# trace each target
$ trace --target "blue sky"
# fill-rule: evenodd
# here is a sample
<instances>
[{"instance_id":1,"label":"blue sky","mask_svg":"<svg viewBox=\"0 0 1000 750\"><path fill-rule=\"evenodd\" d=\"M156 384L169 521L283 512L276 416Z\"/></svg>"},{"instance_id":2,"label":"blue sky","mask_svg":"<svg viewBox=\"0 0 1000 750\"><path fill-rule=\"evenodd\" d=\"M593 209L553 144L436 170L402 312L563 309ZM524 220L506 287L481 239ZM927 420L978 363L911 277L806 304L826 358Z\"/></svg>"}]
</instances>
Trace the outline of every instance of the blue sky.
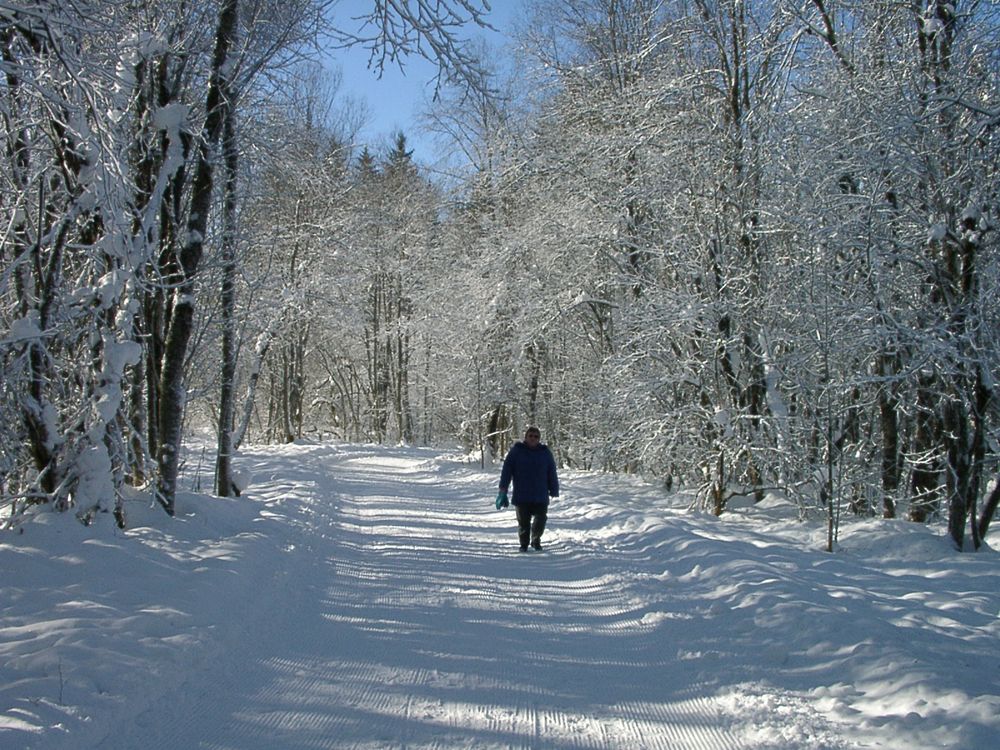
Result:
<instances>
[{"instance_id":1,"label":"blue sky","mask_svg":"<svg viewBox=\"0 0 1000 750\"><path fill-rule=\"evenodd\" d=\"M405 70L401 72L395 64L387 66L380 80L375 72L367 68L369 52L360 46L345 50L329 50L333 64L339 65L343 74L341 94L366 102L370 117L360 136L362 141L368 143L376 150L396 131L400 129L406 134L417 160L427 163L434 159L434 151L430 140L421 134L416 123L418 113L424 101L432 95L437 69L434 64L414 55L404 60ZM333 9L334 22L355 31L359 24L351 18L371 12L372 0L341 0ZM515 10L520 6L520 0L490 0L489 22L499 30L508 29ZM503 36L487 33L491 41L499 46L504 42ZM471 24L468 32L470 36L482 32Z\"/></svg>"}]
</instances>

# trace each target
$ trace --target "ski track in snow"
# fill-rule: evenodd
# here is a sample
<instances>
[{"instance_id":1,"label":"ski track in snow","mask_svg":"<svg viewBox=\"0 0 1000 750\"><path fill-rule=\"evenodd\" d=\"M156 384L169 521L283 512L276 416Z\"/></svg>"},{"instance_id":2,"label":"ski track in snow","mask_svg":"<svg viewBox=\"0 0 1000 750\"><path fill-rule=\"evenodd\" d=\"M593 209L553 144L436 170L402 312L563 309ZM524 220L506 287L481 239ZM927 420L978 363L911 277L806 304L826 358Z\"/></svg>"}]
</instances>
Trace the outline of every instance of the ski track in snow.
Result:
<instances>
[{"instance_id":1,"label":"ski track in snow","mask_svg":"<svg viewBox=\"0 0 1000 750\"><path fill-rule=\"evenodd\" d=\"M191 589L159 619L163 633L141 633L179 667L155 666L147 696L119 696L117 722L108 723L35 700L30 711L0 703L0 746L7 748L201 748L212 750L351 748L608 748L662 750L741 748L996 747L1000 737L996 557L971 557L968 575L951 583L964 593L963 615L951 617L956 603L921 584L921 575L957 576L954 564L922 570L905 562L876 571L848 555L833 556L765 534L761 526L672 510L654 487L596 475L566 475L564 497L553 502L544 553L518 553L513 513L492 508L493 471L441 459L434 451L335 445L299 445L244 452L240 464L257 478L241 505L253 504L255 517L222 546L171 552ZM211 612L211 622L178 630L187 609ZM169 535L145 531L149 547L168 546ZM971 689L965 677L982 669L985 688ZM125 646L124 657L140 663L136 651Z\"/></svg>"}]
</instances>

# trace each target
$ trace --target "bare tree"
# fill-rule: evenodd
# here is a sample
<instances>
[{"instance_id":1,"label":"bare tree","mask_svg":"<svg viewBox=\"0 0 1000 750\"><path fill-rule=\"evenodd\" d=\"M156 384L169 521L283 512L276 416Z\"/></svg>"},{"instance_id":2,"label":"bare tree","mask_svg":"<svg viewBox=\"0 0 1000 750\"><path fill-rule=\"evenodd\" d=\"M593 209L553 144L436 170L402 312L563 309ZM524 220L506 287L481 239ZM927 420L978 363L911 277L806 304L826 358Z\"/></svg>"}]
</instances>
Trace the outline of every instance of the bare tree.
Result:
<instances>
[{"instance_id":1,"label":"bare tree","mask_svg":"<svg viewBox=\"0 0 1000 750\"><path fill-rule=\"evenodd\" d=\"M437 63L439 67L438 81L458 81L474 91L488 91L488 78L481 62L472 50L464 34L471 24L488 28L486 17L490 5L482 0L371 0L371 11L350 19L351 23L336 21L330 33L341 46L361 45L370 51L369 65L379 76L387 64L404 67L407 56L418 55Z\"/></svg>"}]
</instances>

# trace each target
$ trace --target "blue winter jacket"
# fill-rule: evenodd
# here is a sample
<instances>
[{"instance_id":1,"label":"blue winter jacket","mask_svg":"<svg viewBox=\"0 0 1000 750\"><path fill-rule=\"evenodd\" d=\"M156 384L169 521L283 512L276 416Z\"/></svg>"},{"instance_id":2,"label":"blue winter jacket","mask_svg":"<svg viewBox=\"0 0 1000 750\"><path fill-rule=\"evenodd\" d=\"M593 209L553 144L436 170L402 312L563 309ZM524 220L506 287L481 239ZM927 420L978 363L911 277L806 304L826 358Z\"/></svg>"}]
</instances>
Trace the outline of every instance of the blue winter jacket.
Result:
<instances>
[{"instance_id":1,"label":"blue winter jacket","mask_svg":"<svg viewBox=\"0 0 1000 750\"><path fill-rule=\"evenodd\" d=\"M516 442L509 451L504 461L500 477L499 488L505 492L513 479L514 484L512 501L513 505L528 504L537 504L548 505L550 497L557 497L559 493L559 484L553 454L546 445L540 443L533 448L522 442Z\"/></svg>"}]
</instances>

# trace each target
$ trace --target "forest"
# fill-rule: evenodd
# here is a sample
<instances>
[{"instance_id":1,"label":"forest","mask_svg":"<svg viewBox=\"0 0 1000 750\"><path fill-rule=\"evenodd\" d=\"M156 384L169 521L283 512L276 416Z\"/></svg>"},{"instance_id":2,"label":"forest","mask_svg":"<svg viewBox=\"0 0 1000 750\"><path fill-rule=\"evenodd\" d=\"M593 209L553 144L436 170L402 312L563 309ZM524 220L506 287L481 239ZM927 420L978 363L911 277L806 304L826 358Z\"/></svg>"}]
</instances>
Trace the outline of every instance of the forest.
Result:
<instances>
[{"instance_id":1,"label":"forest","mask_svg":"<svg viewBox=\"0 0 1000 750\"><path fill-rule=\"evenodd\" d=\"M241 445L314 439L416 445L457 445L490 461L535 423L564 468L637 474L694 494L697 507L717 514L777 492L809 511L944 521L956 547L972 550L983 545L1000 501L997 377L1000 372L1000 3L980 0L527 0L509 51L490 50L472 31L490 20L487 0L372 0L370 15L346 19L329 0L0 0L0 118L0 523L10 530L33 508L49 506L87 523L100 511L128 524L128 500L143 495L173 514L186 437L212 435L217 495L240 492L232 461ZM445 171L415 161L403 132L382 150L356 145L356 114L336 96L336 77L317 62L322 49L352 43L370 49L373 70L421 54L441 65L437 93L422 122L452 157Z\"/></svg>"}]
</instances>

